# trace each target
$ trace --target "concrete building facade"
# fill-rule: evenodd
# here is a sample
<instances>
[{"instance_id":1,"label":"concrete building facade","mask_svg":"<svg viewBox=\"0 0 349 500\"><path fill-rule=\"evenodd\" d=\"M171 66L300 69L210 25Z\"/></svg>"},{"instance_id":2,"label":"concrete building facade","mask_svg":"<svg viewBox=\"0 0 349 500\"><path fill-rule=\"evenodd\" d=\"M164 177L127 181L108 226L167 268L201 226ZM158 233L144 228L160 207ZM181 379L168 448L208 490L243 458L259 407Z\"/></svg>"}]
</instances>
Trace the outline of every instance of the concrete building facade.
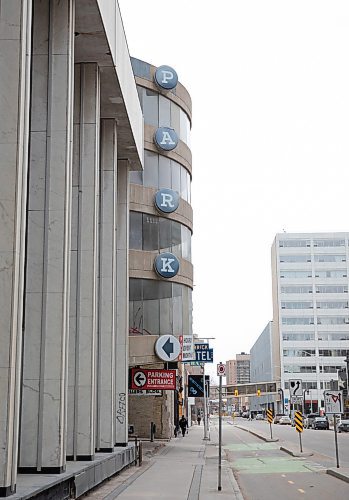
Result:
<instances>
[{"instance_id":1,"label":"concrete building facade","mask_svg":"<svg viewBox=\"0 0 349 500\"><path fill-rule=\"evenodd\" d=\"M192 303L193 269L191 258L191 241L193 225L193 217L191 203L191 188L192 162L190 146L191 114L191 99L187 91L179 81L175 70L167 66L155 67L143 61L131 59L144 119L144 170L130 173L130 252L129 256L130 288L130 311L129 322L130 344L130 366L149 368L177 368L177 363L169 365L155 355L154 345L160 335L169 334L175 336L192 335ZM174 425L182 411L181 396L183 389L182 373L178 371L176 391L163 391L162 395L154 396L131 393L129 397L129 418L137 435L149 437L151 421L155 424L157 437L169 438L173 433ZM159 257L169 272L163 272L154 265ZM177 263L176 273L170 267Z\"/></svg>"},{"instance_id":2,"label":"concrete building facade","mask_svg":"<svg viewBox=\"0 0 349 500\"><path fill-rule=\"evenodd\" d=\"M349 296L348 292L349 280L349 233L283 233L276 235L272 248L273 316L273 336L272 357L277 375L285 392L285 397L289 400L289 380L301 380L304 392L306 412L316 411L323 407L323 390L331 388L331 381L337 380L339 370L345 367L344 360L349 349ZM286 404L286 410L291 408Z\"/></svg>"},{"instance_id":3,"label":"concrete building facade","mask_svg":"<svg viewBox=\"0 0 349 500\"><path fill-rule=\"evenodd\" d=\"M1 0L0 5L0 200L0 295L1 317L0 390L2 404L0 412L0 496L14 494L20 474L60 474L73 469L68 464L82 460L91 462L88 474L71 472L69 477L77 491L82 493L92 485L110 475L134 459L134 448L128 446L127 398L128 376L128 257L129 171L143 169L143 120L118 4L113 0ZM101 475L94 474L95 455L108 452L109 465ZM116 445L125 448L118 461L115 457Z\"/></svg>"}]
</instances>

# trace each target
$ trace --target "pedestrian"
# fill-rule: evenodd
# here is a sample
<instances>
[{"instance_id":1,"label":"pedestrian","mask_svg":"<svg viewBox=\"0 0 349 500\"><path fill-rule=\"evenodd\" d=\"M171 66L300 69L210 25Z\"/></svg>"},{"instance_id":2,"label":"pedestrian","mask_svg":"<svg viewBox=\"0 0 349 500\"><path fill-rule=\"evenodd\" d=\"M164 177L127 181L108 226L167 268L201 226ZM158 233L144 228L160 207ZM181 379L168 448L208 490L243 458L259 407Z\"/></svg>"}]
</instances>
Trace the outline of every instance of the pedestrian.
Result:
<instances>
[{"instance_id":1,"label":"pedestrian","mask_svg":"<svg viewBox=\"0 0 349 500\"><path fill-rule=\"evenodd\" d=\"M201 421L201 417L199 414L197 418L198 425L200 425Z\"/></svg>"},{"instance_id":2,"label":"pedestrian","mask_svg":"<svg viewBox=\"0 0 349 500\"><path fill-rule=\"evenodd\" d=\"M178 422L176 425L175 423L174 430L174 436L177 437L179 432L179 427Z\"/></svg>"},{"instance_id":3,"label":"pedestrian","mask_svg":"<svg viewBox=\"0 0 349 500\"><path fill-rule=\"evenodd\" d=\"M179 421L179 425L181 429L183 438L185 436L186 428L187 430L188 424L187 419L186 419L183 414L181 418Z\"/></svg>"}]
</instances>

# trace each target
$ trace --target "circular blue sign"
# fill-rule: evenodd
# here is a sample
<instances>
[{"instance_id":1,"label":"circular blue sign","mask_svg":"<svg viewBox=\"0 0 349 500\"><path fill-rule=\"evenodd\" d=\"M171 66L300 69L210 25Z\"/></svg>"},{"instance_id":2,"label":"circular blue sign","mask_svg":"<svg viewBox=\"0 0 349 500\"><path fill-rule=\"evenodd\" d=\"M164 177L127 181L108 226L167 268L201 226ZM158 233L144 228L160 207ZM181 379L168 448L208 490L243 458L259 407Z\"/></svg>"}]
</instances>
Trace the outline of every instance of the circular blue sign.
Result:
<instances>
[{"instance_id":1,"label":"circular blue sign","mask_svg":"<svg viewBox=\"0 0 349 500\"><path fill-rule=\"evenodd\" d=\"M158 67L155 73L154 78L156 84L160 87L166 90L170 90L175 88L178 82L178 76L175 70L169 66L164 65L159 67Z\"/></svg>"},{"instance_id":2,"label":"circular blue sign","mask_svg":"<svg viewBox=\"0 0 349 500\"><path fill-rule=\"evenodd\" d=\"M154 266L156 271L161 277L166 278L170 278L175 277L179 270L179 261L175 255L171 253L167 252L166 253L162 253L157 256L154 262Z\"/></svg>"},{"instance_id":3,"label":"circular blue sign","mask_svg":"<svg viewBox=\"0 0 349 500\"><path fill-rule=\"evenodd\" d=\"M177 210L179 203L179 196L177 192L166 188L159 190L155 195L155 205L158 210L164 213L171 213Z\"/></svg>"},{"instance_id":4,"label":"circular blue sign","mask_svg":"<svg viewBox=\"0 0 349 500\"><path fill-rule=\"evenodd\" d=\"M166 151L170 151L176 148L178 144L178 138L177 134L174 129L167 127L161 127L156 130L154 138L156 145L161 149Z\"/></svg>"}]
</instances>

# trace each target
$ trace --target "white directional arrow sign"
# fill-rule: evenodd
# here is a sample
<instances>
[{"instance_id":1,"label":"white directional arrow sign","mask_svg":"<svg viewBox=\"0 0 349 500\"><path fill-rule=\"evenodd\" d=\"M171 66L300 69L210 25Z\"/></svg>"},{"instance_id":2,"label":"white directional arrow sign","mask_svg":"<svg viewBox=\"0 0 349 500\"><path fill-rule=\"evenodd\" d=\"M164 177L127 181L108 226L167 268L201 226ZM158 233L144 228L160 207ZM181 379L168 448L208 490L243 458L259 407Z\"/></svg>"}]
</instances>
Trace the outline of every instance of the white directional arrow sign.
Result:
<instances>
[{"instance_id":1,"label":"white directional arrow sign","mask_svg":"<svg viewBox=\"0 0 349 500\"><path fill-rule=\"evenodd\" d=\"M172 361L178 358L180 353L181 349L180 343L178 339L172 335L162 335L157 339L155 346L155 352L159 358L165 361Z\"/></svg>"},{"instance_id":2,"label":"white directional arrow sign","mask_svg":"<svg viewBox=\"0 0 349 500\"><path fill-rule=\"evenodd\" d=\"M134 374L133 378L134 384L138 387L143 387L146 383L147 379L146 374L140 371L136 371Z\"/></svg>"}]
</instances>

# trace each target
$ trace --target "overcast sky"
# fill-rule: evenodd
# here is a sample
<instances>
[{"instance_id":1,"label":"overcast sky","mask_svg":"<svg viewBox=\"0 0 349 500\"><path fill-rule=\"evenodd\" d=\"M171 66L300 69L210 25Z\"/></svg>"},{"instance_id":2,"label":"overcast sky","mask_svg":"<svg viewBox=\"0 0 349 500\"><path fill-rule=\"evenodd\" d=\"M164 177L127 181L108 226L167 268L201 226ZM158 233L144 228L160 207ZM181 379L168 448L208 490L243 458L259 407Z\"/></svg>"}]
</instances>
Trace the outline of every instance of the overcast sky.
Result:
<instances>
[{"instance_id":1,"label":"overcast sky","mask_svg":"<svg viewBox=\"0 0 349 500\"><path fill-rule=\"evenodd\" d=\"M230 359L243 350L248 352L272 316L270 250L275 234L281 232L349 231L349 147L349 4L348 0L273 0L179 0L168 2L161 0L119 0L131 55L157 65L167 64L175 68L183 85L188 89L193 101L193 125L192 129L194 233L193 237L194 289L194 332L203 337L217 337L211 343L215 350L214 373L217 362Z\"/></svg>"}]
</instances>

